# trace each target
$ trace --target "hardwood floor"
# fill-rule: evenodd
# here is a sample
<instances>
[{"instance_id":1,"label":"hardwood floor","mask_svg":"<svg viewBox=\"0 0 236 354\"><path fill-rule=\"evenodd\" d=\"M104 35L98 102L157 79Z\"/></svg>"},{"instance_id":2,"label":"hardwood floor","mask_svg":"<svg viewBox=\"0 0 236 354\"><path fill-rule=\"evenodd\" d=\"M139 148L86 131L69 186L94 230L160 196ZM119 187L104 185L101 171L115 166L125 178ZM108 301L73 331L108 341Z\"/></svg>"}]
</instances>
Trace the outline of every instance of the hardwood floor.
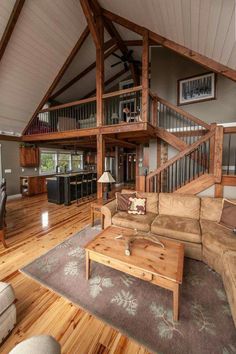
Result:
<instances>
[{"instance_id":1,"label":"hardwood floor","mask_svg":"<svg viewBox=\"0 0 236 354\"><path fill-rule=\"evenodd\" d=\"M39 285L19 272L18 269L25 265L78 231L90 222L90 201L78 207L74 204L68 207L48 203L45 195L41 195L7 202L7 243L10 247L6 250L0 243L0 280L10 282L14 288L16 294L17 320L17 325L11 334L0 347L0 353L6 354L19 342L34 335L43 334L49 334L55 337L60 343L64 354L105 354L109 353L120 354L149 354L147 350L104 323L75 306L65 299Z\"/></svg>"}]
</instances>

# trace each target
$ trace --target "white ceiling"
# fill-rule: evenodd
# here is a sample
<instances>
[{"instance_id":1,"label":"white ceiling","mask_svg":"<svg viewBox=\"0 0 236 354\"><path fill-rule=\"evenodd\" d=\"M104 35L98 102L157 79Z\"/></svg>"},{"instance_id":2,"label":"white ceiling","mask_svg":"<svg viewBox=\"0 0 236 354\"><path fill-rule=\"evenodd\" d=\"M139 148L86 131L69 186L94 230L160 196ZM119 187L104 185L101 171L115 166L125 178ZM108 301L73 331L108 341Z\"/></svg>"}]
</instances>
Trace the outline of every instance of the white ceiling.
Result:
<instances>
[{"instance_id":1,"label":"white ceiling","mask_svg":"<svg viewBox=\"0 0 236 354\"><path fill-rule=\"evenodd\" d=\"M86 25L86 21L81 8L79 0L26 0L17 23L0 64L0 131L7 131L21 132L24 128L74 46ZM111 0L99 0L100 4L107 9L176 42L196 51L236 70L235 13L235 0ZM95 49L91 36L89 36L59 83L55 91L64 85L89 65L95 61ZM67 102L81 98L95 88L95 69L57 98L61 102ZM13 7L15 0L0 0L0 39L3 33ZM111 55L105 62L105 76L106 80L124 68L121 64L112 69L110 65L118 60ZM123 39L141 39L138 35L120 26L116 26ZM129 48L133 49L135 59L141 59L141 47ZM113 83L109 87L114 86L119 80ZM105 40L109 38L106 33ZM128 75L124 73L123 78Z\"/></svg>"},{"instance_id":2,"label":"white ceiling","mask_svg":"<svg viewBox=\"0 0 236 354\"><path fill-rule=\"evenodd\" d=\"M39 103L51 84L86 26L86 21L81 9L79 0L58 0L54 1L48 0L26 0L12 35L0 64L0 131L5 131L22 132ZM4 8L8 8L8 13L12 7L11 0L0 0L0 12L1 24L3 23L2 12ZM5 6L9 3L9 7Z\"/></svg>"},{"instance_id":3,"label":"white ceiling","mask_svg":"<svg viewBox=\"0 0 236 354\"><path fill-rule=\"evenodd\" d=\"M236 21L235 10L235 0L127 0L100 0L100 5L106 9L111 11L180 44L185 46L236 70L236 34L235 25ZM125 38L126 34L125 29L122 33Z\"/></svg>"}]
</instances>

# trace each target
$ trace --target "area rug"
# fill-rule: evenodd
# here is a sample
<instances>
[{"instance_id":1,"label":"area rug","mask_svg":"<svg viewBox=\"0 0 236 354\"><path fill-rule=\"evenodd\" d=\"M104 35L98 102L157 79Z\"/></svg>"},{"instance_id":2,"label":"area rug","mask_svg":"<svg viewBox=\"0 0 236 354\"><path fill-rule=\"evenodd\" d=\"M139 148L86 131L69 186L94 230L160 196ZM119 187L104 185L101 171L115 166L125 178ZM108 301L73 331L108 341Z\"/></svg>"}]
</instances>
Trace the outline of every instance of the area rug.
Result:
<instances>
[{"instance_id":1,"label":"area rug","mask_svg":"<svg viewBox=\"0 0 236 354\"><path fill-rule=\"evenodd\" d=\"M145 346L155 353L172 354L236 354L236 333L221 278L218 274L212 271L201 262L185 259L184 278L180 298L180 318L178 322L174 322L172 318L172 293L159 287L99 264L92 262L90 281L85 281L85 258L84 245L90 240L97 235L100 230L98 226L93 227L88 226L80 232L71 237L25 267L21 271L32 278L81 307Z\"/></svg>"}]
</instances>

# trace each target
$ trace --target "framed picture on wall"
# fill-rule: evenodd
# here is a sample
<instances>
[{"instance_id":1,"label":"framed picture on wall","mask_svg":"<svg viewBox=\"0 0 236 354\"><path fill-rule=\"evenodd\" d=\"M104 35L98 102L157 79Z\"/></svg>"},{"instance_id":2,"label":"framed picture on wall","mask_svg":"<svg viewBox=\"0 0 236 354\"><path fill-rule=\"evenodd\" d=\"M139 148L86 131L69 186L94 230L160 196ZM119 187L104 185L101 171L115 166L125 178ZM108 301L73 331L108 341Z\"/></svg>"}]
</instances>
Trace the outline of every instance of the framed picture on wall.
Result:
<instances>
[{"instance_id":1,"label":"framed picture on wall","mask_svg":"<svg viewBox=\"0 0 236 354\"><path fill-rule=\"evenodd\" d=\"M178 80L177 105L184 105L204 101L216 99L216 77L215 73L207 73L203 74Z\"/></svg>"}]
</instances>

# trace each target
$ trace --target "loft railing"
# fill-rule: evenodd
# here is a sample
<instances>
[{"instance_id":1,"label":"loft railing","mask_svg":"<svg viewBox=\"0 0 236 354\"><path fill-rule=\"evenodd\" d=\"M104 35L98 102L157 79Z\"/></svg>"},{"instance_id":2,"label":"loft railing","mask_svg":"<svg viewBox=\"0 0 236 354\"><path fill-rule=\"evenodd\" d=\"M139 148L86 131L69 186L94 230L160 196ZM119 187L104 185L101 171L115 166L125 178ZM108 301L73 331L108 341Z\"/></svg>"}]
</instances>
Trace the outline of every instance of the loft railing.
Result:
<instances>
[{"instance_id":1,"label":"loft railing","mask_svg":"<svg viewBox=\"0 0 236 354\"><path fill-rule=\"evenodd\" d=\"M41 110L34 119L29 126L25 134L28 135L48 133L60 132L78 129L91 128L96 126L96 98L92 97L94 98L90 98L56 106Z\"/></svg>"},{"instance_id":2,"label":"loft railing","mask_svg":"<svg viewBox=\"0 0 236 354\"><path fill-rule=\"evenodd\" d=\"M149 92L149 111L150 121L154 126L162 128L175 135L182 140L188 145L192 144L199 139L210 130L210 125L201 120L171 103Z\"/></svg>"},{"instance_id":3,"label":"loft railing","mask_svg":"<svg viewBox=\"0 0 236 354\"><path fill-rule=\"evenodd\" d=\"M224 175L232 175L236 176L236 126L234 127L224 128L224 132L223 151L223 162L222 171Z\"/></svg>"},{"instance_id":4,"label":"loft railing","mask_svg":"<svg viewBox=\"0 0 236 354\"><path fill-rule=\"evenodd\" d=\"M216 131L212 130L190 146L168 161L152 173L149 174L146 178L146 190L149 192L173 192L199 177L210 172L210 161L211 139L215 132Z\"/></svg>"},{"instance_id":5,"label":"loft railing","mask_svg":"<svg viewBox=\"0 0 236 354\"><path fill-rule=\"evenodd\" d=\"M119 91L108 93L103 95L104 124L107 125L138 122L142 121L141 110L142 104L141 100L142 94L142 86L139 86L127 89Z\"/></svg>"},{"instance_id":6,"label":"loft railing","mask_svg":"<svg viewBox=\"0 0 236 354\"><path fill-rule=\"evenodd\" d=\"M96 97L93 97L47 108L40 111L27 128L25 135L29 135L60 132L74 130L92 128L97 126L96 111ZM104 120L103 124L105 125L125 123L140 122L141 120L141 106L142 86L138 86L131 88L110 93L108 93L103 95Z\"/></svg>"}]
</instances>

